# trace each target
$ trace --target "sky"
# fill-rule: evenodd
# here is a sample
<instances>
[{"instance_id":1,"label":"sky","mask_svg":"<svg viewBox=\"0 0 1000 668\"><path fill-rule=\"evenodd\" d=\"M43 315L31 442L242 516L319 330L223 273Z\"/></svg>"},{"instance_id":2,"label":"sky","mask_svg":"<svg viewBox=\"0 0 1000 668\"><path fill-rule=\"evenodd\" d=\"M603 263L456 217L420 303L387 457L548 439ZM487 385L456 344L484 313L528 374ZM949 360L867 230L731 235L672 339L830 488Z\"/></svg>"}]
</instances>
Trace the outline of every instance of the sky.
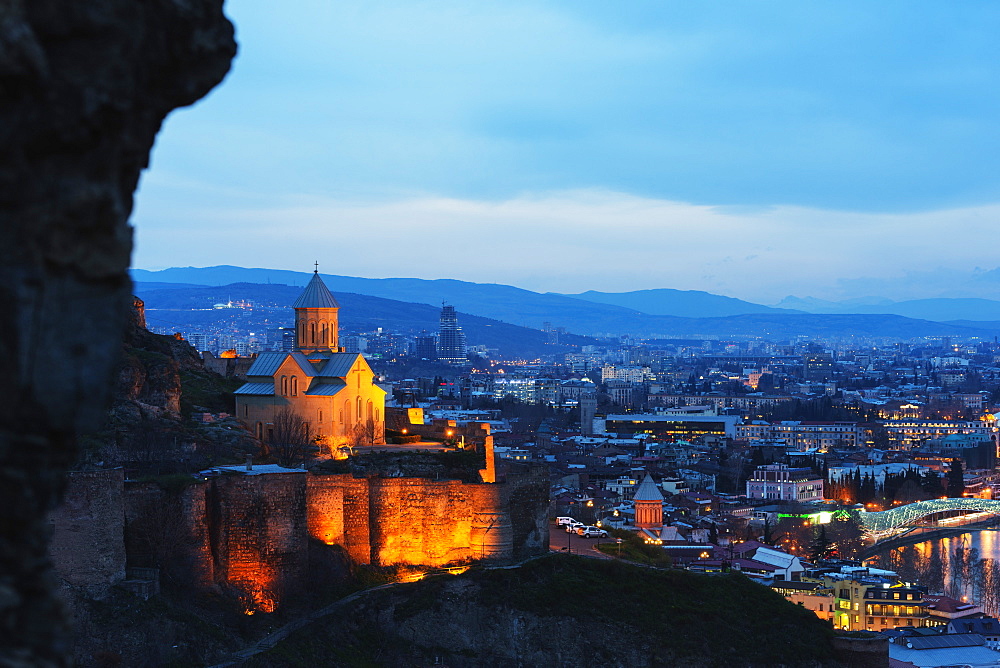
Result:
<instances>
[{"instance_id":1,"label":"sky","mask_svg":"<svg viewBox=\"0 0 1000 668\"><path fill-rule=\"evenodd\" d=\"M808 2L534 1L228 0L227 13L236 25L240 52L226 81L202 101L167 118L136 198L134 267L146 269L227 264L308 271L316 259L324 273L371 277L451 278L564 293L669 288L706 291L771 304L788 295L819 298L977 296L977 279L998 268L994 225L1000 214L1000 4L959 0L914 2Z\"/></svg>"}]
</instances>

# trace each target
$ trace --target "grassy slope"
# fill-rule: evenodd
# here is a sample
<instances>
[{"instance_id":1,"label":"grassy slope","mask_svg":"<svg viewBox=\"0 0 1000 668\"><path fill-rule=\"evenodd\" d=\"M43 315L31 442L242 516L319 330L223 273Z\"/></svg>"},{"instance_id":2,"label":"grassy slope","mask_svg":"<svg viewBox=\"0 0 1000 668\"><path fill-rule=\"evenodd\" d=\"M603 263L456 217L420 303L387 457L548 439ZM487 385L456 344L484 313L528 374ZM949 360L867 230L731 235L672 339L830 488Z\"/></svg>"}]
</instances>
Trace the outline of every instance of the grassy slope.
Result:
<instances>
[{"instance_id":1,"label":"grassy slope","mask_svg":"<svg viewBox=\"0 0 1000 668\"><path fill-rule=\"evenodd\" d=\"M544 619L546 627L568 619L582 636L607 638L609 656L614 656L615 646L650 646L652 654L683 659L686 665L723 666L800 666L831 662L831 628L808 611L791 604L772 591L739 575L711 577L680 571L651 570L617 562L560 556L541 559L512 570L472 571L459 577L474 585L463 589L486 620L513 608L524 616ZM320 620L249 663L254 666L303 666L331 660L327 665L381 665L382 660L398 661L414 648L380 624L356 618L360 631L345 634L339 625ZM393 609L393 625L397 628L420 615L439 613L448 620L449 591L459 580L444 575L391 591L372 593L367 603L370 609ZM451 647L452 660L471 654L469 648ZM495 653L490 647L476 647L473 654L485 658ZM353 616L350 610L343 613L347 619ZM435 646L437 653L450 649Z\"/></svg>"}]
</instances>

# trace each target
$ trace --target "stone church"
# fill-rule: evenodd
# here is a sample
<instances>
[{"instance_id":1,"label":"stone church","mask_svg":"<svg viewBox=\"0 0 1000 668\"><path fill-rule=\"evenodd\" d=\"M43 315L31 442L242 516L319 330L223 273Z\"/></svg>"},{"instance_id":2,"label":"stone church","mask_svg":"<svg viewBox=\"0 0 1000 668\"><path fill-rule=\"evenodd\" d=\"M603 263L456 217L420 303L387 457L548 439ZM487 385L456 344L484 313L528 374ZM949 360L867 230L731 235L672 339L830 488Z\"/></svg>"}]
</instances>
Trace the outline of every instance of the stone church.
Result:
<instances>
[{"instance_id":1,"label":"stone church","mask_svg":"<svg viewBox=\"0 0 1000 668\"><path fill-rule=\"evenodd\" d=\"M362 355L344 352L338 345L338 303L320 277L317 270L303 292L292 306L295 312L295 343L293 352L262 352L247 371L247 382L235 392L237 416L262 440L267 440L273 433L275 418L283 409L290 409L306 424L309 440L315 440L326 454L336 453L339 447L349 444L384 442L384 417L385 391L375 384L373 372Z\"/></svg>"}]
</instances>

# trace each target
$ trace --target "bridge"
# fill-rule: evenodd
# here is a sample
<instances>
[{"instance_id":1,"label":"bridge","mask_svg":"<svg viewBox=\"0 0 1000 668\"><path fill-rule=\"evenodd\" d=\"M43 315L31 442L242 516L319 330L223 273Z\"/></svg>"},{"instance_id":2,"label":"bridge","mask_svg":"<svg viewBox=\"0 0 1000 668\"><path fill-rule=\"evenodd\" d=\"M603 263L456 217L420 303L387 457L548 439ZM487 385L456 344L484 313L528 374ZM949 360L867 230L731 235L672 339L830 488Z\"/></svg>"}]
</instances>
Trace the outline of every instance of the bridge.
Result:
<instances>
[{"instance_id":1,"label":"bridge","mask_svg":"<svg viewBox=\"0 0 1000 668\"><path fill-rule=\"evenodd\" d=\"M878 512L868 512L862 509L853 512L867 538L879 541L919 528L924 528L934 525L918 524L920 520L941 513L960 513L964 514L985 513L994 516L1000 516L1000 500L972 498L949 498L921 501ZM948 526L948 520L938 521L937 526ZM953 526L961 526L957 523Z\"/></svg>"}]
</instances>

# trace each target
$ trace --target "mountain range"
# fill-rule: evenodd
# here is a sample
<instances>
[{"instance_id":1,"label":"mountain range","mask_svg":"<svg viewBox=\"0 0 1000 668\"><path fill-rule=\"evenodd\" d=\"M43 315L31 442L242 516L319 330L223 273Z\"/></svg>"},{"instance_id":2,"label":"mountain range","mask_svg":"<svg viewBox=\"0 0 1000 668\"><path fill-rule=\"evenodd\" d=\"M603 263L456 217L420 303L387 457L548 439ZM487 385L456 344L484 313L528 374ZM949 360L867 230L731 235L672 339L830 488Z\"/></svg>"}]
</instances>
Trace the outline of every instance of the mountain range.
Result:
<instances>
[{"instance_id":1,"label":"mountain range","mask_svg":"<svg viewBox=\"0 0 1000 668\"><path fill-rule=\"evenodd\" d=\"M777 308L699 291L657 289L618 293L589 291L573 294L539 293L507 285L475 283L449 279L432 280L409 278L374 279L322 274L330 290L374 315L367 319L387 326L392 319L419 329L436 330L436 310L445 302L467 315L538 331L547 323L586 336L616 336L624 334L664 338L692 336L758 336L777 339L799 336L853 336L907 338L933 336L976 336L993 338L1000 320L1000 301L977 299L934 299L897 302L875 298L848 302L831 302L807 298L786 297ZM220 266L203 268L174 268L158 271L132 270L137 290L154 310L159 302L172 303L194 289L189 298L203 301L210 294L220 302L231 298L278 303L307 283L311 272ZM266 298L266 287L291 288ZM363 297L395 301L392 307ZM361 317L345 309L344 317Z\"/></svg>"}]
</instances>

